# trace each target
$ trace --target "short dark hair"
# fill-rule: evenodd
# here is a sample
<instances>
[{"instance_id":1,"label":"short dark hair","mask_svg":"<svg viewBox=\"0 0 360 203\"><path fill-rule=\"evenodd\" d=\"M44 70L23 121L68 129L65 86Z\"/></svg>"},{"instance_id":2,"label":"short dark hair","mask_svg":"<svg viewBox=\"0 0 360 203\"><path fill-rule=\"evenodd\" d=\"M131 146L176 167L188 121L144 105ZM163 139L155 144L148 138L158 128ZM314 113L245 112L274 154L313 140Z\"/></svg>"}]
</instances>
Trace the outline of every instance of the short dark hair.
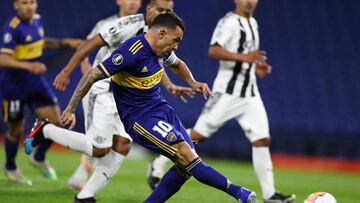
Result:
<instances>
[{"instance_id":1,"label":"short dark hair","mask_svg":"<svg viewBox=\"0 0 360 203\"><path fill-rule=\"evenodd\" d=\"M182 30L183 31L185 31L185 25L183 20L177 15L173 12L167 12L169 13L160 14L156 17L155 18L151 27L166 27L171 29L175 29L178 25Z\"/></svg>"},{"instance_id":2,"label":"short dark hair","mask_svg":"<svg viewBox=\"0 0 360 203\"><path fill-rule=\"evenodd\" d=\"M148 6L149 5L153 5L157 3L157 0L149 0ZM173 0L164 0L168 2L173 2Z\"/></svg>"}]
</instances>

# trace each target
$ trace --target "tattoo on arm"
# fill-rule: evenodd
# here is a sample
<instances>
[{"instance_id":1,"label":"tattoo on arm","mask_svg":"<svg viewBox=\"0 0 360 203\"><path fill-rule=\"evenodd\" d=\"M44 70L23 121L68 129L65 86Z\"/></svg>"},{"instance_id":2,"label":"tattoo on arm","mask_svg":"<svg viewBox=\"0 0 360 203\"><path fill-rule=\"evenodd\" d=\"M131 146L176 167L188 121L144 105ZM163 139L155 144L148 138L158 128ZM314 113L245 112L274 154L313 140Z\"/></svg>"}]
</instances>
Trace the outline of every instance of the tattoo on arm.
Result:
<instances>
[{"instance_id":1,"label":"tattoo on arm","mask_svg":"<svg viewBox=\"0 0 360 203\"><path fill-rule=\"evenodd\" d=\"M76 109L78 105L82 99L87 93L91 87L93 83L94 83L97 81L105 78L98 68L92 68L88 73L83 76L79 82L75 91L72 96L66 109L67 110L73 113Z\"/></svg>"}]
</instances>

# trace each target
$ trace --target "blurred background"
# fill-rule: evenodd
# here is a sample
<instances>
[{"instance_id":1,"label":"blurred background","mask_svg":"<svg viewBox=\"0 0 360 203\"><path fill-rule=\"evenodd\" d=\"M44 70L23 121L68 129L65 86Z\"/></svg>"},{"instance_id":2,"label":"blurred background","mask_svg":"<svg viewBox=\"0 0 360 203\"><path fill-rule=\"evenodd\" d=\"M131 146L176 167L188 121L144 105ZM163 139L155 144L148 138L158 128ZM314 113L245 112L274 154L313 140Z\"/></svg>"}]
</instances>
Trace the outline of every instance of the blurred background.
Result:
<instances>
[{"instance_id":1,"label":"blurred background","mask_svg":"<svg viewBox=\"0 0 360 203\"><path fill-rule=\"evenodd\" d=\"M280 154L301 155L343 159L360 160L360 83L358 77L360 73L360 57L358 49L360 45L360 0L298 0L294 1L284 0L260 0L255 15L259 25L261 41L260 48L268 52L268 61L273 67L273 73L263 80L258 80L259 87L269 117L272 141L271 151ZM183 41L176 54L187 63L197 80L208 82L211 87L218 68L218 62L209 59L207 54L210 38L218 20L229 11L235 8L232 0L203 0L199 1L187 0L175 0L175 10L186 22L186 30ZM69 37L84 38L98 20L116 13L118 8L113 0L38 0L39 5L38 12L42 15L46 36L51 37ZM236 121L228 123L209 140L198 146L199 153L214 157L251 159L251 146ZM185 126L192 127L200 113L205 101L200 95L185 104L164 93L168 100L176 109ZM45 58L48 69L46 76L50 84L72 54L72 50L65 49L58 51L46 51ZM72 78L70 88L65 92L56 92L62 108L66 105L81 75L78 70ZM0 0L0 24L2 27L7 19L13 12L11 0ZM83 131L83 114L79 109L77 130ZM28 129L32 124L34 119L31 115L28 119ZM0 132L5 132L5 126L1 122ZM184 84L171 75L175 83Z\"/></svg>"}]
</instances>

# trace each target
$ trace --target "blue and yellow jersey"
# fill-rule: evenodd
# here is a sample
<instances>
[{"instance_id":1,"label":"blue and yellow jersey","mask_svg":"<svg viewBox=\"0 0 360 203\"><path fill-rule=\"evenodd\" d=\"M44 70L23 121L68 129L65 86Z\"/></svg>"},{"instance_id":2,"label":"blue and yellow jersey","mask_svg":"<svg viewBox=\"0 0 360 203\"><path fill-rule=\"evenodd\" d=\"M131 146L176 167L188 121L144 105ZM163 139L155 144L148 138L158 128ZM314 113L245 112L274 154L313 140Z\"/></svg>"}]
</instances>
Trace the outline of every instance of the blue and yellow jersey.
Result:
<instances>
[{"instance_id":1,"label":"blue and yellow jersey","mask_svg":"<svg viewBox=\"0 0 360 203\"><path fill-rule=\"evenodd\" d=\"M25 61L40 61L43 53L44 37L44 30L42 24L40 15L36 15L34 19L31 24L21 19L19 16L15 15L6 22L5 27L1 30L2 38L1 36L0 54L7 54L18 60ZM9 87L5 90L11 92L4 94L9 94L12 92L15 91L21 94L28 89L37 85L43 76L39 75L35 75L26 70L18 69L6 68L1 67L0 70L0 81L5 82ZM1 91L5 91L3 87Z\"/></svg>"},{"instance_id":2,"label":"blue and yellow jersey","mask_svg":"<svg viewBox=\"0 0 360 203\"><path fill-rule=\"evenodd\" d=\"M0 50L0 54L9 54L14 58L18 60L28 60L32 61L37 60L41 57L43 52L44 36L44 31L41 20L40 15L36 15L34 19L31 24L27 22L22 20L20 17L16 16L11 17L7 22L2 32L2 44Z\"/></svg>"},{"instance_id":3,"label":"blue and yellow jersey","mask_svg":"<svg viewBox=\"0 0 360 203\"><path fill-rule=\"evenodd\" d=\"M164 72L163 63L163 59L156 56L143 34L130 39L117 48L111 55L111 56L97 66L98 69L103 73L105 77L111 77L114 96L119 113L125 125L129 127L134 123L131 123L143 114L149 111L154 107L160 104L166 103L166 102L161 95L160 82Z\"/></svg>"}]
</instances>

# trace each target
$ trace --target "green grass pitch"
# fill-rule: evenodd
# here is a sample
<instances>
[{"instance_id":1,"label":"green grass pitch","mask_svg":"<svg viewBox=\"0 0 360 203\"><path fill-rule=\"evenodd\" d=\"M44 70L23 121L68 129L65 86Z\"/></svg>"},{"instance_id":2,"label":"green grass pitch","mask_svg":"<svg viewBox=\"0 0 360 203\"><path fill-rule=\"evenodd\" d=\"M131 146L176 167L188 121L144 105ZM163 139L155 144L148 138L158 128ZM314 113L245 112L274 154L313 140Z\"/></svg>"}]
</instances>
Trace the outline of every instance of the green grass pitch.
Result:
<instances>
[{"instance_id":1,"label":"green grass pitch","mask_svg":"<svg viewBox=\"0 0 360 203\"><path fill-rule=\"evenodd\" d=\"M17 161L24 174L33 181L33 186L30 187L25 185L10 183L2 173L0 176L0 203L58 203L71 202L76 192L68 187L67 180L77 166L80 154L72 152L58 152L51 151L48 156L51 163L57 171L59 178L57 182L50 181L42 177L38 170L28 164L28 158L23 152L22 147L18 153ZM339 173L314 172L278 169L275 169L275 177L277 188L286 193L295 193L298 199L294 202L302 203L308 194L319 191L326 191L332 193L337 199L339 203L356 203L360 202L360 175ZM141 159L126 159L118 172L108 185L96 197L99 203L138 203L143 201L151 192L146 182L147 161L151 158L145 158ZM212 203L216 203L237 202L222 192L199 183L192 178L188 181L176 195L171 198L168 202L173 203L197 203L201 202ZM207 163L213 166L233 181L256 191L257 195L261 196L259 185L251 164L243 161L231 161L208 159L204 159ZM1 165L4 161L4 149L0 146Z\"/></svg>"}]
</instances>

